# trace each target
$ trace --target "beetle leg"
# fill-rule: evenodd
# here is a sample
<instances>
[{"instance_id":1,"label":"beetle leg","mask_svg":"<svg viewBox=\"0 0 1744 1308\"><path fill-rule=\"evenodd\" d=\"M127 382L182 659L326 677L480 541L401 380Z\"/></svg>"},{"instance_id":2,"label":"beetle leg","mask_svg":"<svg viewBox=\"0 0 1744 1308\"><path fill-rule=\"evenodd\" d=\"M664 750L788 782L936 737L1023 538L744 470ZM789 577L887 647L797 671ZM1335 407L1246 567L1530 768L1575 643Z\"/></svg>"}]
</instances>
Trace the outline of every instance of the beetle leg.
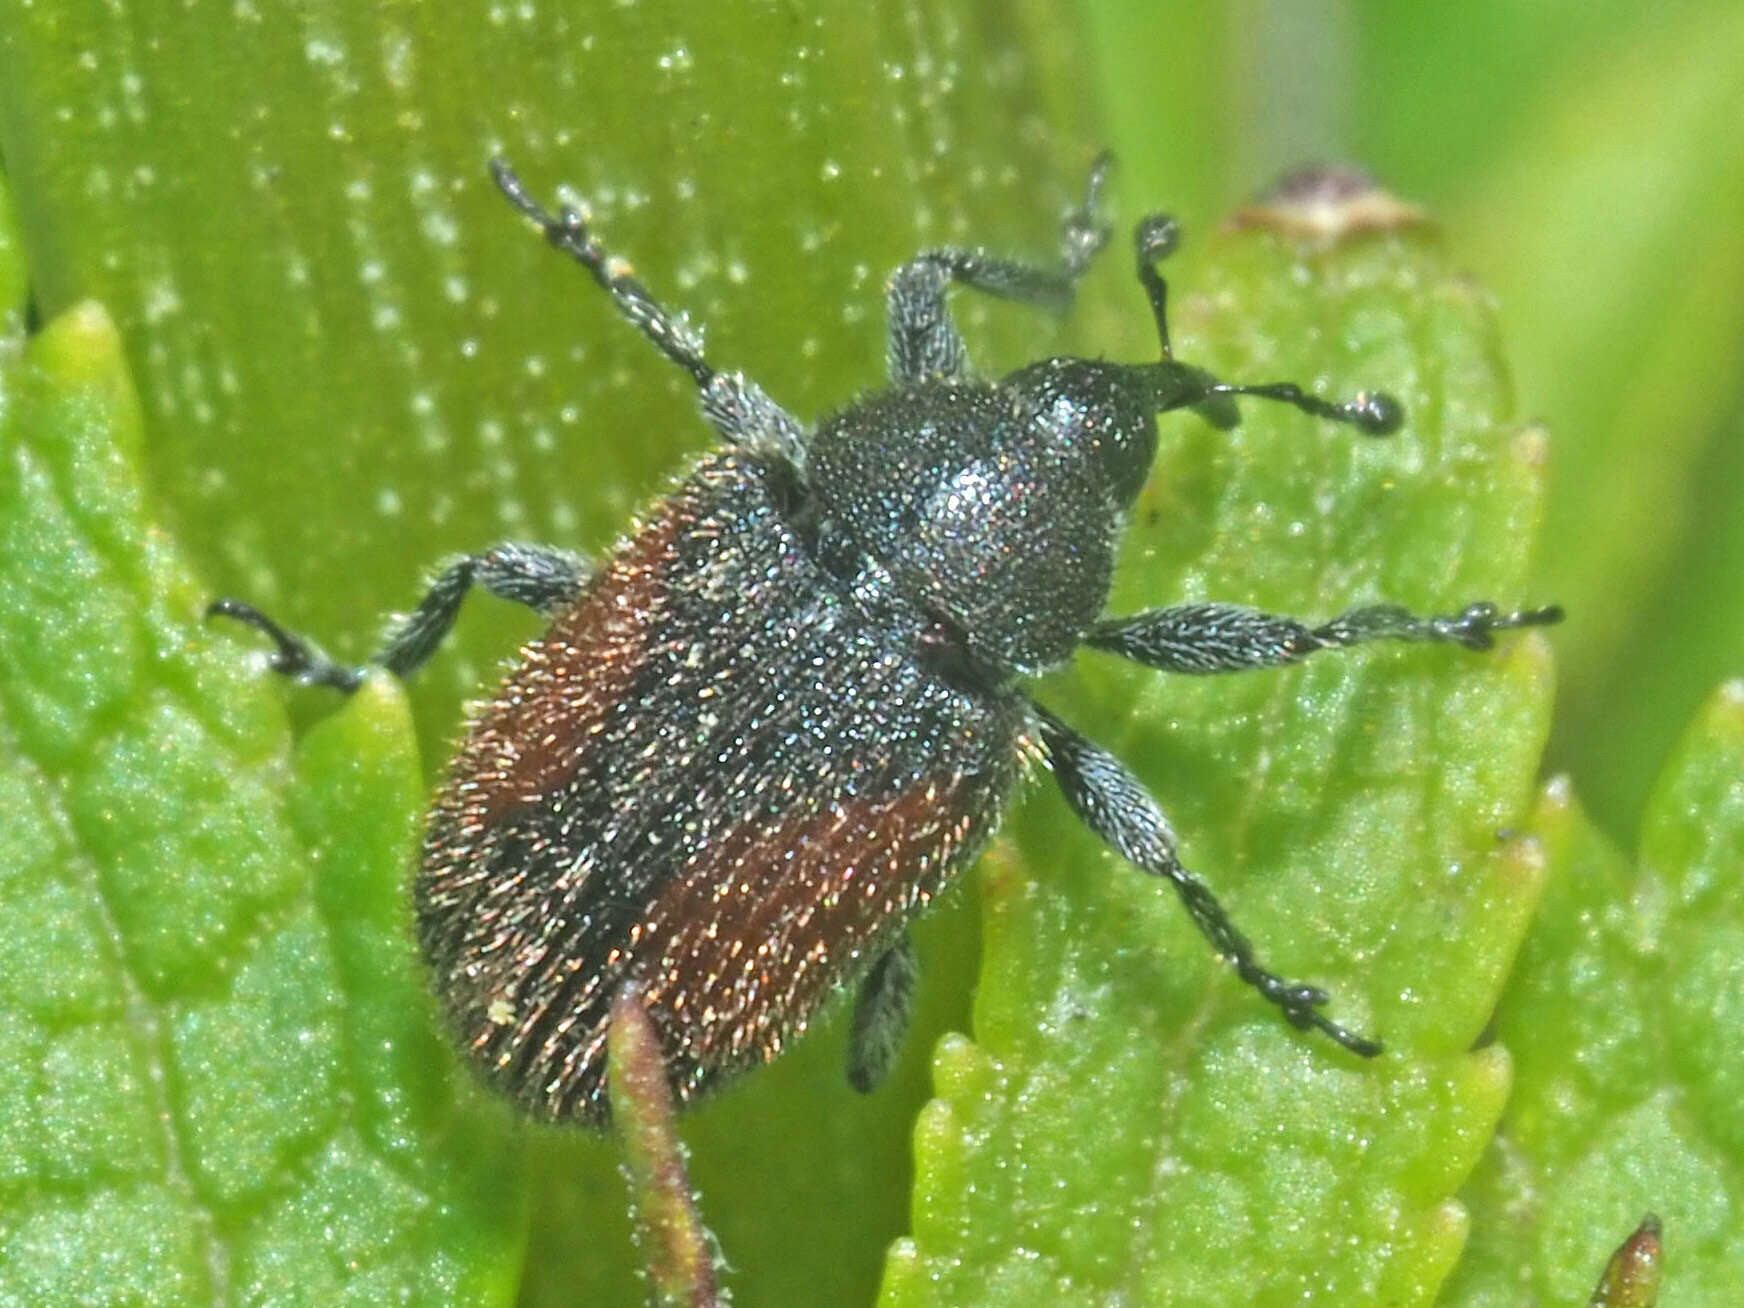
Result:
<instances>
[{"instance_id":1,"label":"beetle leg","mask_svg":"<svg viewBox=\"0 0 1744 1308\"><path fill-rule=\"evenodd\" d=\"M1248 938L1239 930L1208 887L1180 863L1170 825L1141 783L1118 759L1036 705L1031 705L1047 762L1065 798L1081 820L1124 858L1146 871L1170 881L1194 923L1216 951L1234 966L1241 979L1278 1007L1295 1027L1317 1029L1351 1052L1370 1058L1381 1052L1380 1042L1354 1033L1326 1017L1320 1010L1328 998L1325 992L1309 984L1288 981L1262 966Z\"/></svg>"},{"instance_id":2,"label":"beetle leg","mask_svg":"<svg viewBox=\"0 0 1744 1308\"><path fill-rule=\"evenodd\" d=\"M1160 670L1187 673L1214 673L1295 663L1313 653L1378 640L1449 643L1480 651L1493 648L1495 631L1557 623L1564 617L1559 606L1505 613L1489 602L1476 602L1451 616L1419 617L1396 605L1377 605L1354 609L1315 628L1295 619L1234 605L1206 603L1166 607L1100 622L1086 635L1085 644Z\"/></svg>"},{"instance_id":3,"label":"beetle leg","mask_svg":"<svg viewBox=\"0 0 1744 1308\"><path fill-rule=\"evenodd\" d=\"M967 351L949 313L945 294L953 282L999 298L1034 304L1059 314L1071 306L1078 282L1109 237L1109 227L1099 219L1096 205L1113 159L1105 152L1092 166L1084 204L1068 214L1062 232L1060 266L1047 268L997 256L981 248L942 248L921 252L894 272L887 288L888 364L892 381L903 386L931 378L961 376L969 371Z\"/></svg>"},{"instance_id":4,"label":"beetle leg","mask_svg":"<svg viewBox=\"0 0 1744 1308\"><path fill-rule=\"evenodd\" d=\"M587 269L619 310L665 357L688 372L698 386L705 415L726 442L770 454L804 469L804 428L754 382L737 372L717 372L705 359L701 334L683 315L670 313L634 276L627 261L611 255L595 237L582 214L566 206L553 215L532 199L508 165L500 159L490 162L491 177L516 209L540 226L548 241Z\"/></svg>"},{"instance_id":5,"label":"beetle leg","mask_svg":"<svg viewBox=\"0 0 1744 1308\"><path fill-rule=\"evenodd\" d=\"M918 963L911 937L905 932L893 947L880 956L862 982L855 1003L849 1041L847 1072L850 1085L863 1093L872 1091L885 1079L897 1056L912 1015L914 991L918 975Z\"/></svg>"},{"instance_id":6,"label":"beetle leg","mask_svg":"<svg viewBox=\"0 0 1744 1308\"><path fill-rule=\"evenodd\" d=\"M551 548L505 543L483 552L454 560L439 574L415 609L392 629L381 651L370 661L406 678L430 657L451 628L466 593L475 582L495 596L528 606L545 615L553 613L579 597L592 571L579 556ZM270 637L279 646L272 665L276 671L307 684L327 685L349 694L360 686L367 669L339 664L307 639L292 634L250 604L227 598L212 602L206 615L237 619Z\"/></svg>"}]
</instances>

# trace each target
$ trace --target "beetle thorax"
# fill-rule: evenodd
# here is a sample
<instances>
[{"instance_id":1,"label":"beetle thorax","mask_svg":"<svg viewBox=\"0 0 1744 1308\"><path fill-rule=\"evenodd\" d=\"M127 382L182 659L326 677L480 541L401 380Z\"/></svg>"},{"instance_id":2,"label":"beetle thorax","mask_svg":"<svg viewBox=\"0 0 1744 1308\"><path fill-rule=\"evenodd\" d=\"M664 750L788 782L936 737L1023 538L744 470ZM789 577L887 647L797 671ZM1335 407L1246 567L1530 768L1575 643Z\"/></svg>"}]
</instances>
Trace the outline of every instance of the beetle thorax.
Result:
<instances>
[{"instance_id":1,"label":"beetle thorax","mask_svg":"<svg viewBox=\"0 0 1744 1308\"><path fill-rule=\"evenodd\" d=\"M1083 393L1074 367L1101 368L1078 360L1054 360L1025 369L998 384L944 379L878 393L822 422L812 442L809 465L820 507L865 551L887 567L902 595L925 615L949 626L979 661L1028 673L1064 661L1102 610L1109 589L1116 539L1126 504L1143 478L1130 467L1139 458L1147 465L1154 440L1149 413L1105 403L1107 396Z\"/></svg>"}]
</instances>

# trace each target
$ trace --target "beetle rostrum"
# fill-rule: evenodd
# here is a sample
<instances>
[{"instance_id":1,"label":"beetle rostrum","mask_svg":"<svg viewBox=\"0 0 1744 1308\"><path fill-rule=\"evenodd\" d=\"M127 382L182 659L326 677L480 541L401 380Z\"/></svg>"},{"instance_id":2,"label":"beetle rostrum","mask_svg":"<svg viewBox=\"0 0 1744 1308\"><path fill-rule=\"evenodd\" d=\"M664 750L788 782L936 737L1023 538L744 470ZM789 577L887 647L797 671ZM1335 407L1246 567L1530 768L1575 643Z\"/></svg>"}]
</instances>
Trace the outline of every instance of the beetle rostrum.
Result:
<instances>
[{"instance_id":1,"label":"beetle rostrum","mask_svg":"<svg viewBox=\"0 0 1744 1308\"><path fill-rule=\"evenodd\" d=\"M1331 404L1290 384L1234 385L1171 357L1160 260L1176 242L1173 222L1147 217L1135 230L1136 267L1162 344L1157 361L1129 364L1057 356L989 381L974 374L946 303L953 284L1059 311L1110 234L1096 211L1108 158L1093 167L1084 204L1066 217L1058 265L1045 268L962 247L926 251L899 267L887 285L889 385L808 428L742 374L716 371L688 323L663 308L571 209L547 213L500 161L490 171L513 206L592 276L623 316L696 382L704 415L722 439L597 567L562 550L506 543L451 562L373 661L405 677L432 655L472 585L539 610L551 622L473 719L431 809L414 891L418 935L451 1029L487 1079L540 1117L604 1122L607 1018L619 989L634 982L660 1036L674 1093L686 1102L781 1052L838 989L857 983L847 1074L868 1090L888 1071L908 1018L916 971L907 926L985 847L1031 759L1048 768L1072 811L1124 858L1170 883L1211 945L1287 1019L1365 1057L1381 1047L1324 1015L1325 993L1270 972L1206 886L1185 869L1160 808L1123 763L1027 697L1022 680L1092 646L1168 672L1205 673L1284 665L1320 651L1384 638L1490 647L1494 632L1558 621L1557 608L1504 612L1480 602L1451 617L1420 617L1390 605L1359 608L1320 626L1231 605L1197 603L1104 617L1118 534L1153 460L1156 414L1186 408L1229 427L1239 395L1265 397L1378 436L1400 426L1401 407L1378 392ZM278 672L350 692L363 678L240 601L211 606L272 638Z\"/></svg>"}]
</instances>

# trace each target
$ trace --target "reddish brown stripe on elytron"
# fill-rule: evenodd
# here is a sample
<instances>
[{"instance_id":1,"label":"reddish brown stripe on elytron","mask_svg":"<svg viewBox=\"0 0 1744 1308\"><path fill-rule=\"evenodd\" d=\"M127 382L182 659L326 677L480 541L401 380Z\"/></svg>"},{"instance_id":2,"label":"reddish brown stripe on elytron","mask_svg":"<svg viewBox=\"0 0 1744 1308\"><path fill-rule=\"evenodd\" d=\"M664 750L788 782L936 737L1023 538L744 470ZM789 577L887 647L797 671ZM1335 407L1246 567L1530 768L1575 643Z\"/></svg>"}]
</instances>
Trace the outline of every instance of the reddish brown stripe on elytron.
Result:
<instances>
[{"instance_id":1,"label":"reddish brown stripe on elytron","mask_svg":"<svg viewBox=\"0 0 1744 1308\"><path fill-rule=\"evenodd\" d=\"M677 495L663 504L664 515L629 540L575 606L558 615L545 635L523 648L520 662L494 700L476 718L451 774L469 779L463 804L471 820L488 829L516 807L536 806L575 777L589 748L588 735L627 695L649 652L649 635L664 607L675 538L693 515L689 503ZM445 794L439 807L455 807Z\"/></svg>"},{"instance_id":2,"label":"reddish brown stripe on elytron","mask_svg":"<svg viewBox=\"0 0 1744 1308\"><path fill-rule=\"evenodd\" d=\"M742 828L719 842L651 907L636 969L650 1005L665 1011L667 1030L680 1032L674 1056L718 1071L772 1058L847 974L871 961L865 955L889 944L917 906L924 904L962 864L989 828L1003 789L982 777L947 777L932 791L922 784L872 804L852 805L771 828Z\"/></svg>"}]
</instances>

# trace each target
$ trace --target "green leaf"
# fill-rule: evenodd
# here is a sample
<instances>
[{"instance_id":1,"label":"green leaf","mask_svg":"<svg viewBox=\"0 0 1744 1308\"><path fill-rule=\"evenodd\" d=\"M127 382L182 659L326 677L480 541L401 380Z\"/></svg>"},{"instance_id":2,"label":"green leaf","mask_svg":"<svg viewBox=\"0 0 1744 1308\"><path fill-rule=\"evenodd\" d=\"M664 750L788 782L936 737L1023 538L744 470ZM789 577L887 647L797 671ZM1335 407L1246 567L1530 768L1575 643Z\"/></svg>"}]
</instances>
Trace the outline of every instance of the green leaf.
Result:
<instances>
[{"instance_id":1,"label":"green leaf","mask_svg":"<svg viewBox=\"0 0 1744 1308\"><path fill-rule=\"evenodd\" d=\"M1447 1298L1458 1305L1578 1302L1621 1232L1649 1208L1662 1218L1667 1300L1690 1305L1730 1305L1744 1279L1744 1240L1734 1216L1744 1199L1737 1163L1744 1146L1737 1108L1744 1089L1735 1036L1744 1020L1744 890L1737 875L1744 862L1744 684L1720 688L1688 729L1654 789L1634 866L1595 831L1561 781L1548 786L1530 826L1551 866L1541 913L1496 1019L1497 1038L1517 1051L1517 1082L1497 1138L1468 1191L1477 1220L1469 1255Z\"/></svg>"},{"instance_id":2,"label":"green leaf","mask_svg":"<svg viewBox=\"0 0 1744 1308\"><path fill-rule=\"evenodd\" d=\"M1448 648L1388 647L1321 655L1301 668L1229 679L1163 678L1126 668L1085 668L1078 717L1125 724L1105 736L1172 810L1186 859L1219 893L1274 967L1327 987L1336 1019L1386 1037L1388 1052L1370 1064L1287 1026L1209 954L1166 889L1097 848L1053 795L1036 795L1012 825L1012 847L982 878L988 937L971 1043L950 1042L936 1060L939 1097L922 1116L914 1232L887 1265L885 1304L1429 1302L1459 1254L1467 1217L1453 1197L1479 1156L1507 1092L1508 1056L1496 1047L1473 1052L1532 910L1543 860L1516 835L1549 721L1547 648L1534 636L1481 657ZM1221 237L1182 303L1183 354L1234 378L1308 377L1333 396L1378 386L1403 397L1411 418L1399 437L1378 442L1251 402L1242 429L1225 436L1187 418L1167 420L1157 471L1139 504L1115 611L1204 596L1317 618L1384 597L1442 613L1475 598L1518 599L1542 493L1543 435L1514 425L1489 309L1415 227L1321 246L1255 229Z\"/></svg>"},{"instance_id":3,"label":"green leaf","mask_svg":"<svg viewBox=\"0 0 1744 1308\"><path fill-rule=\"evenodd\" d=\"M1359 0L1335 6L1282 3L1236 6L1193 0L1157 5L1088 0L1103 98L1127 193L1182 211L1191 236L1279 170L1317 159L1351 160L1443 219L1455 258L1495 293L1524 414L1545 423L1560 450L1532 592L1568 608L1553 764L1573 773L1599 824L1617 836L1633 831L1659 762L1708 688L1735 671L1744 633L1744 522L1731 489L1744 474L1744 295L1744 84L1744 13L1733 0L1678 0L1648 7L1622 0L1473 0L1451 7Z\"/></svg>"},{"instance_id":4,"label":"green leaf","mask_svg":"<svg viewBox=\"0 0 1744 1308\"><path fill-rule=\"evenodd\" d=\"M1092 5L1085 42L1061 6L483 6L160 6L57 0L0 23L0 148L27 239L0 222L0 333L16 341L29 258L33 319L88 340L87 297L114 313L139 397L105 350L5 356L6 511L41 484L59 510L14 521L0 558L1 1023L0 1297L198 1300L207 1278L284 1271L312 1301L334 1301L335 1248L360 1254L352 1295L393 1297L365 1251L413 1248L397 1179L429 1166L428 1238L500 1296L522 1260L519 1186L536 1189L525 1302L625 1304L639 1295L612 1147L582 1134L524 1127L525 1150L454 1079L397 922L419 783L396 698L375 687L312 737L292 779L275 692L232 632L215 661L195 617L212 593L239 593L356 657L438 556L511 536L600 549L707 435L684 388L487 191L482 160L503 151L542 196L566 182L651 285L708 327L711 353L810 416L879 379L879 277L918 245L958 239L1042 252L1095 144L1120 150L1119 213L1168 201L1187 216L1183 357L1343 387L1402 380L1419 426L1377 446L1299 422L1286 438L1257 411L1233 439L1172 423L1123 583L1124 608L1202 594L1324 614L1350 599L1572 601L1566 648L1585 688L1561 748L1604 823L1620 827L1665 735L1735 656L1739 626L1738 267L1736 6L1696 0L1661 9L1480 0L1444 20L1364 2L1323 21L1296 6ZM1215 967L1162 893L1076 835L1053 797L1037 795L989 872L992 937L977 1037L942 1054L947 1096L927 1111L918 1268L959 1247L1012 1277L1064 1267L1088 1286L1164 1275L1238 1301L1262 1278L1422 1299L1457 1247L1462 1212L1445 1201L1497 1111L1502 1055L1466 1056L1552 842L1489 842L1518 809L1542 710L1542 648L1528 639L1489 661L1446 650L1374 650L1292 672L1201 684L1115 670L1047 686L1046 697L1129 759L1174 815L1187 851L1281 970L1327 984L1337 1017L1388 1037L1396 1070L1359 1067L1290 1032ZM926 1010L894 1085L867 1101L842 1092L840 1023L683 1123L706 1208L746 1301L864 1303L907 1206L908 1138L931 1038L954 1026L977 952L969 894L925 922ZM1551 586L1521 577L1542 439L1516 429L1474 293L1405 254L1433 294L1387 293L1440 325L1362 307L1325 276L1251 237L1207 249L1208 219L1302 148L1361 157L1446 214L1461 260L1502 290L1529 413L1553 420L1562 468ZM531 620L483 601L412 697L428 757ZM1073 343L1120 358L1152 349L1121 255L1095 272ZM1579 1296L1649 1197L1621 1185L1585 1240L1521 1258ZM60 466L12 437L74 392L110 417L120 461L77 445ZM994 367L1060 347L1052 327L964 299L978 357ZM1476 1181L1466 1192L1479 1260L1516 1209ZM969 1151L953 1118L978 1084L990 1087L987 1138ZM295 1153L297 1214L248 1199ZM1724 1060L1688 1074L1691 1103L1729 1090ZM1181 1221L1195 1186L1223 1200L1191 1242ZM1693 985L1680 1032L1723 1039ZM1677 1293L1687 1230L1668 1215L1668 1288ZM1697 1140L1689 1155L1729 1176L1739 1150ZM332 701L294 690L283 697L308 721ZM1540 1038L1531 1027L1502 1042L1524 1060ZM363 1156L319 1153L349 1131ZM1373 1245L1396 1214L1396 1258ZM1576 996L1539 1011L1554 1030Z\"/></svg>"},{"instance_id":5,"label":"green leaf","mask_svg":"<svg viewBox=\"0 0 1744 1308\"><path fill-rule=\"evenodd\" d=\"M402 905L420 783L404 699L388 684L373 685L306 742L293 778L283 720L257 671L197 634L203 598L177 548L155 527L138 485L140 416L114 327L95 304L61 315L26 345L8 340L0 381L0 775L0 1016L6 1052L0 1075L0 1303L191 1304L206 1302L506 1302L514 1290L524 1206L513 1180L491 1161L514 1148L502 1111L431 1070L432 1031Z\"/></svg>"}]
</instances>

